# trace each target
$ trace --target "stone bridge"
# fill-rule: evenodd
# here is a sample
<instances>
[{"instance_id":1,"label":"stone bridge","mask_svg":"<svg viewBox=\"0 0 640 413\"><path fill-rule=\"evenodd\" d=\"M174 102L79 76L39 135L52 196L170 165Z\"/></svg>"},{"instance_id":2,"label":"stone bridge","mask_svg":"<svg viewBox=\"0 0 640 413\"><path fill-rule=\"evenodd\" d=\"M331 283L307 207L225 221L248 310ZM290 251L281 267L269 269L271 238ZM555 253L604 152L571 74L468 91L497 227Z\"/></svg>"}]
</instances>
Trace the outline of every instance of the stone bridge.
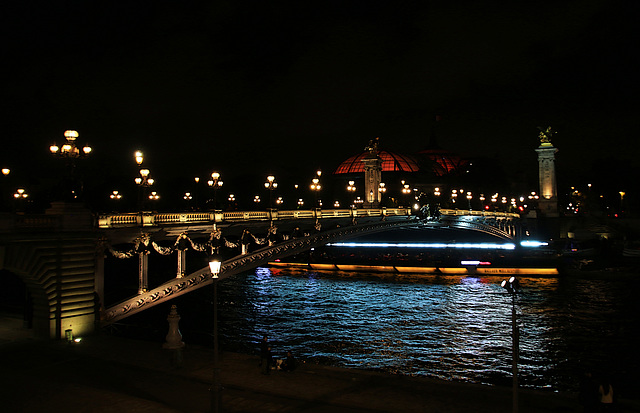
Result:
<instances>
[{"instance_id":1,"label":"stone bridge","mask_svg":"<svg viewBox=\"0 0 640 413\"><path fill-rule=\"evenodd\" d=\"M87 334L98 328L210 284L212 277L208 267L186 274L186 251L190 247L206 254L225 245L227 253L222 265L219 280L247 270L274 259L289 256L334 241L414 223L416 219L408 209L369 209L223 212L110 214L96 215L76 204L55 203L44 215L4 215L0 217L0 269L15 274L25 283L29 298L26 305L36 336L63 339L66 331L71 330L75 336ZM450 225L474 231L482 231L504 239L515 239L519 237L518 215L475 211L442 210L438 225ZM115 304L104 306L104 288L105 258L109 253L118 258L138 259L138 294ZM177 253L176 276L153 288L148 287L148 263L151 250L167 255ZM251 249L243 239L243 234L251 235Z\"/></svg>"}]
</instances>

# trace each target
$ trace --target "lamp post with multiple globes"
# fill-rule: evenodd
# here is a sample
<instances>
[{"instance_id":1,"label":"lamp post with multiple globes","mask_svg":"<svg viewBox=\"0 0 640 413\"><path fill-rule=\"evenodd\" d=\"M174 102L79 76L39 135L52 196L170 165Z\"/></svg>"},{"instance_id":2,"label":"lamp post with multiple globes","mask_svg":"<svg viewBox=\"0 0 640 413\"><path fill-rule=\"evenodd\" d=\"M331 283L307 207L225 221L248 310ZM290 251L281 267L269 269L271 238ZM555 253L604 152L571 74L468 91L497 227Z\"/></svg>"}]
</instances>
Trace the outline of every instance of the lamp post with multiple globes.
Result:
<instances>
[{"instance_id":1,"label":"lamp post with multiple globes","mask_svg":"<svg viewBox=\"0 0 640 413\"><path fill-rule=\"evenodd\" d=\"M348 184L346 188L348 193L353 194L357 189L355 185L355 181L351 180L352 181L348 181ZM351 199L352 197L352 195L350 195L350 203L352 207L355 207L355 203L353 199Z\"/></svg>"},{"instance_id":2,"label":"lamp post with multiple globes","mask_svg":"<svg viewBox=\"0 0 640 413\"><path fill-rule=\"evenodd\" d=\"M273 208L273 191L277 188L278 184L275 180L275 177L272 175L267 176L267 180L264 184L265 188L269 191L269 209Z\"/></svg>"},{"instance_id":3,"label":"lamp post with multiple globes","mask_svg":"<svg viewBox=\"0 0 640 413\"><path fill-rule=\"evenodd\" d=\"M52 154L65 160L67 169L67 175L63 182L63 200L77 200L82 194L83 186L82 180L76 176L76 160L87 156L92 152L92 148L88 144L81 148L76 145L76 140L79 135L77 131L73 130L68 130L64 132L66 142L60 147L56 144L51 145L49 149Z\"/></svg>"},{"instance_id":4,"label":"lamp post with multiple globes","mask_svg":"<svg viewBox=\"0 0 640 413\"><path fill-rule=\"evenodd\" d=\"M409 195L411 194L411 190L410 185L406 183L407 182L403 180L401 181L402 187L401 191L406 200L405 203L406 201L407 206L410 206L410 202Z\"/></svg>"},{"instance_id":5,"label":"lamp post with multiple globes","mask_svg":"<svg viewBox=\"0 0 640 413\"><path fill-rule=\"evenodd\" d=\"M314 208L318 208L318 194L322 187L320 183L320 178L322 173L321 170L317 170L316 175L316 177L312 179L312 181L310 185L310 189L313 191L314 195L315 202L314 204Z\"/></svg>"},{"instance_id":6,"label":"lamp post with multiple globes","mask_svg":"<svg viewBox=\"0 0 640 413\"><path fill-rule=\"evenodd\" d=\"M213 188L214 193L213 194L213 211L217 210L216 209L217 197L217 192L218 188L223 186L223 181L219 179L221 178L220 173L216 172L212 172L211 177L212 178L207 181L208 186L212 188Z\"/></svg>"}]
</instances>

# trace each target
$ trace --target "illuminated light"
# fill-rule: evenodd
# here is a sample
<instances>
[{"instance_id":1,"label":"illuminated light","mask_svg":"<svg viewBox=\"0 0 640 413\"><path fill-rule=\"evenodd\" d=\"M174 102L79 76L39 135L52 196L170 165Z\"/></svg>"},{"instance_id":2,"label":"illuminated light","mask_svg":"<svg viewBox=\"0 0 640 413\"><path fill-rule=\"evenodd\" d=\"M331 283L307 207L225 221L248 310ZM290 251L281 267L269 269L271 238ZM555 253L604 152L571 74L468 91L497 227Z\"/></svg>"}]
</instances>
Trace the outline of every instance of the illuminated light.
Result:
<instances>
[{"instance_id":1,"label":"illuminated light","mask_svg":"<svg viewBox=\"0 0 640 413\"><path fill-rule=\"evenodd\" d=\"M75 343L80 343L82 340L82 338L78 337L73 340Z\"/></svg>"},{"instance_id":2,"label":"illuminated light","mask_svg":"<svg viewBox=\"0 0 640 413\"><path fill-rule=\"evenodd\" d=\"M59 147L58 146L54 144L55 145L50 146L50 151L53 153L57 153L59 151Z\"/></svg>"},{"instance_id":3,"label":"illuminated light","mask_svg":"<svg viewBox=\"0 0 640 413\"><path fill-rule=\"evenodd\" d=\"M462 262L461 260L461 265L465 266L466 265L476 266L477 265L492 265L490 264L492 263L483 261L475 260L463 260Z\"/></svg>"},{"instance_id":4,"label":"illuminated light","mask_svg":"<svg viewBox=\"0 0 640 413\"><path fill-rule=\"evenodd\" d=\"M387 243L385 242L377 243L339 242L341 243L328 243L327 246L338 247L358 247L389 248L421 248L425 249L429 248L442 249L448 248L461 249L500 249L511 250L515 249L515 244L511 243L497 244L499 243Z\"/></svg>"},{"instance_id":5,"label":"illuminated light","mask_svg":"<svg viewBox=\"0 0 640 413\"><path fill-rule=\"evenodd\" d=\"M209 267L213 278L218 278L218 276L220 272L222 263L219 257L215 256L209 261Z\"/></svg>"},{"instance_id":6,"label":"illuminated light","mask_svg":"<svg viewBox=\"0 0 640 413\"><path fill-rule=\"evenodd\" d=\"M73 130L68 130L64 132L64 135L66 139L72 141L76 139L79 135L77 131Z\"/></svg>"},{"instance_id":7,"label":"illuminated light","mask_svg":"<svg viewBox=\"0 0 640 413\"><path fill-rule=\"evenodd\" d=\"M559 271L555 268L477 268L476 271L477 274L489 275L504 274L514 274L531 275L535 274L540 275L558 275ZM504 279L503 282L507 282Z\"/></svg>"},{"instance_id":8,"label":"illuminated light","mask_svg":"<svg viewBox=\"0 0 640 413\"><path fill-rule=\"evenodd\" d=\"M548 242L539 241L531 240L520 241L520 245L524 247L534 247L547 246L549 245Z\"/></svg>"},{"instance_id":9,"label":"illuminated light","mask_svg":"<svg viewBox=\"0 0 640 413\"><path fill-rule=\"evenodd\" d=\"M93 149L89 146L85 146L84 148L83 146L83 152L88 155L92 150Z\"/></svg>"},{"instance_id":10,"label":"illuminated light","mask_svg":"<svg viewBox=\"0 0 640 413\"><path fill-rule=\"evenodd\" d=\"M2 168L2 174L5 175L5 176L10 174L10 169L8 168Z\"/></svg>"},{"instance_id":11,"label":"illuminated light","mask_svg":"<svg viewBox=\"0 0 640 413\"><path fill-rule=\"evenodd\" d=\"M312 263L314 264L309 264L310 267L314 269L321 270L333 270L337 269L337 266L333 264L324 264Z\"/></svg>"}]
</instances>

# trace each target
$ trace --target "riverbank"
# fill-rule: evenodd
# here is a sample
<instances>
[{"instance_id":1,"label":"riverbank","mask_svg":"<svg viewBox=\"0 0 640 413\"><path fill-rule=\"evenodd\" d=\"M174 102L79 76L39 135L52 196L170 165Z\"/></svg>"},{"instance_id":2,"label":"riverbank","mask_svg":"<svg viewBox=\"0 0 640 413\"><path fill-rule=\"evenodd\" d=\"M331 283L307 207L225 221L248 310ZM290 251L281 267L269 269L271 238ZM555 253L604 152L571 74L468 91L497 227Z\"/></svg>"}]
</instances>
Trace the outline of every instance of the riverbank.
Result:
<instances>
[{"instance_id":1,"label":"riverbank","mask_svg":"<svg viewBox=\"0 0 640 413\"><path fill-rule=\"evenodd\" d=\"M11 339L11 332L4 328L0 348L4 361L2 368L3 410L14 412L59 412L66 411L89 412L208 412L210 407L209 388L212 381L213 355L211 349L188 345L181 351L162 349L162 343L119 338L105 335L84 338L80 343L37 340L22 336ZM260 374L257 356L225 352L221 357L221 374L223 411L228 412L418 412L510 412L512 407L512 388L460 383L303 363L292 373L274 370L267 376ZM519 389L520 412L571 412L580 411L574 394ZM622 400L623 411L640 411L638 402Z\"/></svg>"}]
</instances>

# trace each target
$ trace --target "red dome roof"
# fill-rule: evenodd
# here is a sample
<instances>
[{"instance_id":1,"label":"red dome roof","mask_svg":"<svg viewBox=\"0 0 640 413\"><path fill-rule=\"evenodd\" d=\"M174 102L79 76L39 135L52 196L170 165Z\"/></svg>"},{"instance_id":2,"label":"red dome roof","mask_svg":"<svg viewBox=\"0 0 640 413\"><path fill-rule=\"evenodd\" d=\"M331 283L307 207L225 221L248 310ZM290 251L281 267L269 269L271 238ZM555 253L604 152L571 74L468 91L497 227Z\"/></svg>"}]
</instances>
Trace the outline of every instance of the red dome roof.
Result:
<instances>
[{"instance_id":1,"label":"red dome roof","mask_svg":"<svg viewBox=\"0 0 640 413\"><path fill-rule=\"evenodd\" d=\"M383 150L379 150L378 155L382 160L382 172L417 172L419 169L417 162L413 157ZM339 167L335 170L334 174L364 173L364 164L363 159L371 153L368 150L358 155L353 156L341 163Z\"/></svg>"}]
</instances>

